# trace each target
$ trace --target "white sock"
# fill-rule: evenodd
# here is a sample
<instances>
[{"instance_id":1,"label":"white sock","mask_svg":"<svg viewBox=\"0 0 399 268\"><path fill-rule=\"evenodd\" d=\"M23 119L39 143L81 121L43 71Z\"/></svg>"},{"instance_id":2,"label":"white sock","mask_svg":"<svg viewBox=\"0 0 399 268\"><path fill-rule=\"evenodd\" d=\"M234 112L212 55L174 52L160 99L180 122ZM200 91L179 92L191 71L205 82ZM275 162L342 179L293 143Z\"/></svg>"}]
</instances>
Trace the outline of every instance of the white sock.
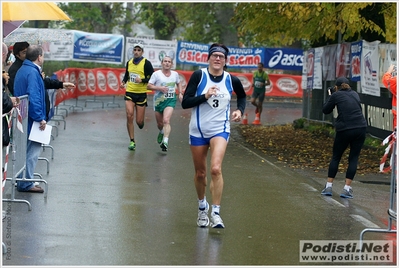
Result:
<instances>
[{"instance_id":1,"label":"white sock","mask_svg":"<svg viewBox=\"0 0 399 268\"><path fill-rule=\"evenodd\" d=\"M166 143L168 143L168 137L164 137L163 141Z\"/></svg>"},{"instance_id":2,"label":"white sock","mask_svg":"<svg viewBox=\"0 0 399 268\"><path fill-rule=\"evenodd\" d=\"M347 185L346 186L345 184L344 189L348 191L351 189L351 186Z\"/></svg>"},{"instance_id":3,"label":"white sock","mask_svg":"<svg viewBox=\"0 0 399 268\"><path fill-rule=\"evenodd\" d=\"M220 214L220 205L212 205L212 212L218 214Z\"/></svg>"},{"instance_id":4,"label":"white sock","mask_svg":"<svg viewBox=\"0 0 399 268\"><path fill-rule=\"evenodd\" d=\"M326 183L326 189L328 187L332 187L333 185L333 183L329 182Z\"/></svg>"},{"instance_id":5,"label":"white sock","mask_svg":"<svg viewBox=\"0 0 399 268\"><path fill-rule=\"evenodd\" d=\"M162 128L160 131L161 134L164 134L164 132Z\"/></svg>"},{"instance_id":6,"label":"white sock","mask_svg":"<svg viewBox=\"0 0 399 268\"><path fill-rule=\"evenodd\" d=\"M204 199L200 200L198 198L199 209L201 209L202 210L206 208L206 198L204 195Z\"/></svg>"}]
</instances>

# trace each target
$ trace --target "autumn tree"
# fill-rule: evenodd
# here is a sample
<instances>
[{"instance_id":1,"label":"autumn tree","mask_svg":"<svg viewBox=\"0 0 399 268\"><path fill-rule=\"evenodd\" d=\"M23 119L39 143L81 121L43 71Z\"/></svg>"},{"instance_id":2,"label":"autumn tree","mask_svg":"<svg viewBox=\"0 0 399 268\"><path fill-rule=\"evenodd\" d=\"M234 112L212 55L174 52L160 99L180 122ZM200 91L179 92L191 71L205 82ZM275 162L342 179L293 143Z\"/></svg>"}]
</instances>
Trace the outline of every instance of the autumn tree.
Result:
<instances>
[{"instance_id":1,"label":"autumn tree","mask_svg":"<svg viewBox=\"0 0 399 268\"><path fill-rule=\"evenodd\" d=\"M199 3L193 2L191 3L177 3L180 26L184 28L179 39L195 42L204 43L220 42L230 46L237 46L238 44L237 27L230 21L234 14L235 3L221 3L213 2Z\"/></svg>"},{"instance_id":2,"label":"autumn tree","mask_svg":"<svg viewBox=\"0 0 399 268\"><path fill-rule=\"evenodd\" d=\"M239 3L236 7L233 22L239 25L239 36L243 39L248 35L252 37L254 42L262 43L271 46L287 46L297 41L306 40L312 46L315 44L324 45L329 42L336 43L339 41L352 41L362 39L369 39L370 35L383 42L391 42L396 43L396 3L368 3L364 2L342 3L324 2L312 3L302 2L294 3L281 2L277 3Z\"/></svg>"},{"instance_id":3,"label":"autumn tree","mask_svg":"<svg viewBox=\"0 0 399 268\"><path fill-rule=\"evenodd\" d=\"M88 32L103 33L113 33L115 27L122 32L131 31L131 27L134 22L134 12L126 5L122 2L90 2L85 3L73 2L62 2L57 5L72 18L71 22L64 23L63 28L68 29L79 30Z\"/></svg>"},{"instance_id":4,"label":"autumn tree","mask_svg":"<svg viewBox=\"0 0 399 268\"><path fill-rule=\"evenodd\" d=\"M177 7L173 4L158 3L141 3L140 6L141 10L139 14L142 22L148 27L155 30L155 39L164 40L171 40L174 33L176 29L178 24L177 13Z\"/></svg>"}]
</instances>

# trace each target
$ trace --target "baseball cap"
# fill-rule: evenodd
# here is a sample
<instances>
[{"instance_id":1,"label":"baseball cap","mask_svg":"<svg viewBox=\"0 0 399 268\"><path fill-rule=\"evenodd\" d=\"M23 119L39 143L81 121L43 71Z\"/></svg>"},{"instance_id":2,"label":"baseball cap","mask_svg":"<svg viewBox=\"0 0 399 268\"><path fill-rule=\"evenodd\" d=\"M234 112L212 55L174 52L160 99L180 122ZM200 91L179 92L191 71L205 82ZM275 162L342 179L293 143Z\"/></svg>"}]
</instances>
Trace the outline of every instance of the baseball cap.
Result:
<instances>
[{"instance_id":1,"label":"baseball cap","mask_svg":"<svg viewBox=\"0 0 399 268\"><path fill-rule=\"evenodd\" d=\"M142 44L138 43L134 44L134 47L140 47L143 51L144 48Z\"/></svg>"},{"instance_id":2,"label":"baseball cap","mask_svg":"<svg viewBox=\"0 0 399 268\"><path fill-rule=\"evenodd\" d=\"M339 87L340 86L344 83L349 85L349 80L347 78L343 77L339 77L336 81L335 85Z\"/></svg>"}]
</instances>

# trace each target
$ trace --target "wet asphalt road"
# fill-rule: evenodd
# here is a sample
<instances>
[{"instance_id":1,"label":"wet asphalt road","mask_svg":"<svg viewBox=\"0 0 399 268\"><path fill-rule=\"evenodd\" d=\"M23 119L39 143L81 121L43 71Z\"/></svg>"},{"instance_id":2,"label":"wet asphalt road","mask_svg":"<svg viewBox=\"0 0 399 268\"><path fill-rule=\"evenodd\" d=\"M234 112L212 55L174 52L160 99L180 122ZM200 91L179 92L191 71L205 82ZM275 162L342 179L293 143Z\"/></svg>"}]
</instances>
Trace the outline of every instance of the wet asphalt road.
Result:
<instances>
[{"instance_id":1,"label":"wet asphalt road","mask_svg":"<svg viewBox=\"0 0 399 268\"><path fill-rule=\"evenodd\" d=\"M221 207L221 215L226 225L226 229L198 228L196 224L197 203L193 179L193 167L188 142L188 126L190 110L182 110L179 104L172 117L172 130L168 152L162 152L156 141L157 131L151 102L146 111L145 127L141 130L135 127L137 149L133 152L127 149L129 142L126 127L124 104L121 97L115 100L121 107L106 105L112 98L101 97L96 99L104 102L104 109L101 102L84 102L88 97L64 102L68 111L65 130L62 121L58 128L58 137L53 130L54 159L51 159L51 150L47 149L41 155L50 159L49 170L45 161L39 161L36 172L40 173L48 183L47 199L43 194L16 193L16 198L28 200L32 206L31 212L26 204L3 202L3 210L7 211L7 217L3 224L3 241L8 245L7 254L3 254L3 265L77 266L90 265L265 265L311 265L299 261L299 240L358 240L360 232L367 227L386 228L385 212L388 208L389 186L353 183L359 201L341 199L338 195L344 180L337 180L334 196L330 198L319 195L325 180L300 174L274 162L266 156L242 144L236 134L234 123L231 138L223 164L223 173L225 184ZM302 104L282 103L266 103L262 124L289 123L302 116ZM396 239L396 235L380 233L367 233L366 239L389 240ZM253 109L248 102L249 123L253 120ZM10 182L2 194L6 198L10 192ZM70 108L77 104L85 109ZM211 196L208 190L207 199L211 202ZM331 265L331 263L320 263L317 265Z\"/></svg>"}]
</instances>

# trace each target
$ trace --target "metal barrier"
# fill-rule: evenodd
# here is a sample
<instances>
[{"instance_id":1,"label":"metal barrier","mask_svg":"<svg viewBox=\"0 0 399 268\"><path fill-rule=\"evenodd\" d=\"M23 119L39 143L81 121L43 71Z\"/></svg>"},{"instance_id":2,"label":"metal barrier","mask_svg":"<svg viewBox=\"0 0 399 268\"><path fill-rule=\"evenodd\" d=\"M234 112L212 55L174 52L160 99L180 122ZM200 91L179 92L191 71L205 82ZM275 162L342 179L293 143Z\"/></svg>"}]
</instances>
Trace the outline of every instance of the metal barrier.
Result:
<instances>
[{"instance_id":1,"label":"metal barrier","mask_svg":"<svg viewBox=\"0 0 399 268\"><path fill-rule=\"evenodd\" d=\"M104 102L100 100L97 100L97 96L93 96L95 97L92 99L85 100L85 102L84 106L87 107L87 102L95 102L100 103L102 104L102 108L104 108Z\"/></svg>"},{"instance_id":2,"label":"metal barrier","mask_svg":"<svg viewBox=\"0 0 399 268\"><path fill-rule=\"evenodd\" d=\"M22 181L42 182L45 184L45 188L44 197L47 198L48 185L46 181L42 179L25 179L26 159L27 142L28 115L29 102L27 94L20 97L20 103L18 107L13 109L12 113L11 136L11 143L10 141L11 150L12 168L11 177L7 176L6 180L11 182L10 190L11 190L11 199L2 199L3 202L9 202L26 203L28 207L29 212L32 208L32 207L29 201L22 199L15 199L15 185L17 181Z\"/></svg>"},{"instance_id":3,"label":"metal barrier","mask_svg":"<svg viewBox=\"0 0 399 268\"><path fill-rule=\"evenodd\" d=\"M388 225L386 229L372 228L367 228L363 230L360 234L360 241L362 241L363 237L366 232L370 232L393 233L397 233L396 229L392 229L393 225L392 227L393 220L397 221L396 202L396 182L396 162L397 158L396 153L396 133L393 133L392 139L394 139L393 141L391 159L391 173L390 194L390 198L389 207L387 211L388 215Z\"/></svg>"}]
</instances>

